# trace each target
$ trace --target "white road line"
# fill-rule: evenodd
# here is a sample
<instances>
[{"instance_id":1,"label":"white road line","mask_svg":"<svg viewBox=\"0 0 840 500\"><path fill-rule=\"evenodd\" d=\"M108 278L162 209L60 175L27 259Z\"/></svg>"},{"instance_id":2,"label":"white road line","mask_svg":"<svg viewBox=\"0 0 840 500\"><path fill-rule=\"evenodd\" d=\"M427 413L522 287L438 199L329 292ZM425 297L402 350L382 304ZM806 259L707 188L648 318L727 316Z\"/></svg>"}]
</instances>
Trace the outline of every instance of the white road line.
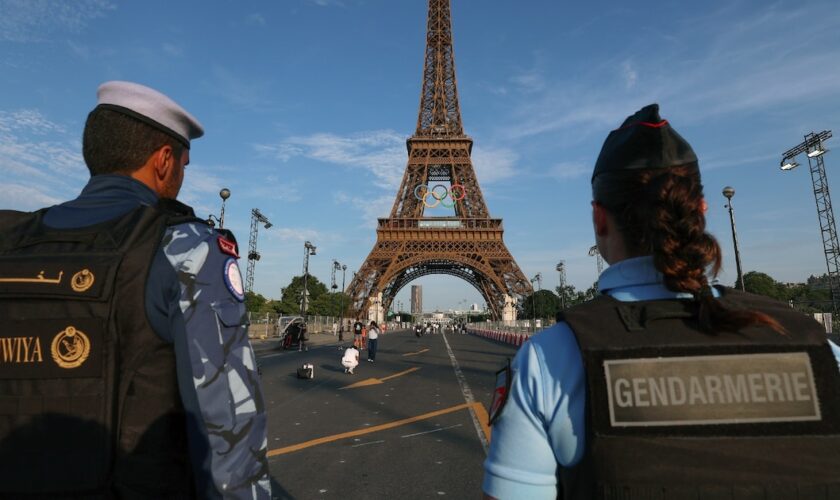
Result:
<instances>
[{"instance_id":1,"label":"white road line","mask_svg":"<svg viewBox=\"0 0 840 500\"><path fill-rule=\"evenodd\" d=\"M448 427L436 429L428 431L421 432L405 435L399 437L403 438L413 437L415 436L427 434L437 432L462 426L462 424L457 424Z\"/></svg>"},{"instance_id":2,"label":"white road line","mask_svg":"<svg viewBox=\"0 0 840 500\"><path fill-rule=\"evenodd\" d=\"M489 444L476 415L472 407L475 400L450 346L445 333L441 332L444 340L449 357L466 403L470 405L469 412L478 436L486 456L488 452Z\"/></svg>"},{"instance_id":3,"label":"white road line","mask_svg":"<svg viewBox=\"0 0 840 500\"><path fill-rule=\"evenodd\" d=\"M365 446L373 444L378 444L386 442L383 440L377 440L379 441L375 441L363 443L351 446L354 448L357 447Z\"/></svg>"}]
</instances>

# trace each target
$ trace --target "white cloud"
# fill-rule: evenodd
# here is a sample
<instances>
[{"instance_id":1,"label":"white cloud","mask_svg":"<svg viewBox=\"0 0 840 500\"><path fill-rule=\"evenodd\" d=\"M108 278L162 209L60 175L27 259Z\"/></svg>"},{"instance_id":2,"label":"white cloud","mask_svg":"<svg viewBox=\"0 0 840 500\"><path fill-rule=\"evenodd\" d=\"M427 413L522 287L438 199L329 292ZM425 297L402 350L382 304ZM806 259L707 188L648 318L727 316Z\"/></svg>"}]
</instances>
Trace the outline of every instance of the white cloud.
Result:
<instances>
[{"instance_id":1,"label":"white cloud","mask_svg":"<svg viewBox=\"0 0 840 500\"><path fill-rule=\"evenodd\" d=\"M4 41L24 43L45 41L54 35L61 35L67 33L78 33L85 29L90 21L105 16L107 11L113 10L115 6L106 0L0 0L0 41Z\"/></svg>"},{"instance_id":2,"label":"white cloud","mask_svg":"<svg viewBox=\"0 0 840 500\"><path fill-rule=\"evenodd\" d=\"M622 74L625 81L625 86L629 89L635 86L638 79L638 74L629 61L625 61L622 66Z\"/></svg>"},{"instance_id":3,"label":"white cloud","mask_svg":"<svg viewBox=\"0 0 840 500\"><path fill-rule=\"evenodd\" d=\"M668 103L669 109L678 110L682 123L706 122L710 117L749 112L763 112L786 104L814 101L836 96L840 77L840 49L833 41L840 18L840 11L829 8L815 16L814 7L783 8L779 4L763 9L748 10L740 3L703 16L677 21L673 27L679 38L664 32L662 38L672 38L671 42L660 44L656 50L644 50L644 58L632 57L637 47L628 46L614 57L570 73L565 72L540 82L538 70L528 71L513 79L531 91L516 107L502 134L508 139L519 139L546 134L555 135L567 143L612 128L633 110L652 102ZM792 22L808 23L808 29L790 37ZM643 74L645 85L639 84Z\"/></svg>"},{"instance_id":4,"label":"white cloud","mask_svg":"<svg viewBox=\"0 0 840 500\"><path fill-rule=\"evenodd\" d=\"M246 21L249 24L262 26L266 26L266 19L262 14L258 13L254 13L247 16Z\"/></svg>"},{"instance_id":5,"label":"white cloud","mask_svg":"<svg viewBox=\"0 0 840 500\"><path fill-rule=\"evenodd\" d=\"M307 241L319 241L322 239L321 234L315 229L275 227L274 226L260 234L271 240L304 242Z\"/></svg>"},{"instance_id":6,"label":"white cloud","mask_svg":"<svg viewBox=\"0 0 840 500\"><path fill-rule=\"evenodd\" d=\"M520 73L510 78L510 81L517 86L523 91L527 93L539 92L546 88L546 79L542 72L536 69L532 69Z\"/></svg>"},{"instance_id":7,"label":"white cloud","mask_svg":"<svg viewBox=\"0 0 840 500\"><path fill-rule=\"evenodd\" d=\"M342 192L338 192L334 194L334 201L338 204L345 206L351 206L358 209L361 213L361 218L364 222L360 227L367 229L375 229L378 224L377 218L385 218L389 216L394 203L395 199L393 194L383 194L374 198L358 196L352 196Z\"/></svg>"},{"instance_id":8,"label":"white cloud","mask_svg":"<svg viewBox=\"0 0 840 500\"><path fill-rule=\"evenodd\" d=\"M0 111L0 132L22 131L29 132L41 135L54 132L65 132L64 127L48 120L37 110L27 109L10 112Z\"/></svg>"},{"instance_id":9,"label":"white cloud","mask_svg":"<svg viewBox=\"0 0 840 500\"><path fill-rule=\"evenodd\" d=\"M3 206L18 210L29 211L38 209L47 206L51 206L62 202L63 200L47 193L42 187L30 186L14 183L0 183L0 191L4 192L3 201Z\"/></svg>"},{"instance_id":10,"label":"white cloud","mask_svg":"<svg viewBox=\"0 0 840 500\"><path fill-rule=\"evenodd\" d=\"M163 43L162 48L163 52L170 56L175 57L180 57L184 55L185 51L183 47L179 45L172 43Z\"/></svg>"},{"instance_id":11,"label":"white cloud","mask_svg":"<svg viewBox=\"0 0 840 500\"><path fill-rule=\"evenodd\" d=\"M256 76L243 74L229 70L220 66L215 66L211 71L212 79L203 83L204 90L208 93L223 99L234 106L251 111L268 111L273 104L273 84Z\"/></svg>"},{"instance_id":12,"label":"white cloud","mask_svg":"<svg viewBox=\"0 0 840 500\"><path fill-rule=\"evenodd\" d=\"M503 148L483 147L476 145L473 149L471 157L473 166L480 183L488 184L515 176L517 172L515 165L518 159L518 155L511 149Z\"/></svg>"},{"instance_id":13,"label":"white cloud","mask_svg":"<svg viewBox=\"0 0 840 500\"><path fill-rule=\"evenodd\" d=\"M290 137L275 145L255 145L257 151L269 154L284 162L296 156L300 156L333 164L368 170L375 179L375 185L384 189L395 190L401 181L406 162L405 137L391 130L379 130L362 132L345 136L328 133L319 133L306 136Z\"/></svg>"},{"instance_id":14,"label":"white cloud","mask_svg":"<svg viewBox=\"0 0 840 500\"><path fill-rule=\"evenodd\" d=\"M310 3L319 6L323 7L334 6L339 6L343 7L344 3L340 0L306 0Z\"/></svg>"},{"instance_id":15,"label":"white cloud","mask_svg":"<svg viewBox=\"0 0 840 500\"><path fill-rule=\"evenodd\" d=\"M5 208L30 210L46 205L51 205L75 195L89 176L82 157L79 139L70 137L63 125L51 121L38 110L30 110L0 111L0 176L3 182L4 195L3 204Z\"/></svg>"},{"instance_id":16,"label":"white cloud","mask_svg":"<svg viewBox=\"0 0 840 500\"><path fill-rule=\"evenodd\" d=\"M558 180L568 180L590 175L592 171L592 165L587 165L583 163L567 162L563 162L555 165L548 169L548 175Z\"/></svg>"}]
</instances>

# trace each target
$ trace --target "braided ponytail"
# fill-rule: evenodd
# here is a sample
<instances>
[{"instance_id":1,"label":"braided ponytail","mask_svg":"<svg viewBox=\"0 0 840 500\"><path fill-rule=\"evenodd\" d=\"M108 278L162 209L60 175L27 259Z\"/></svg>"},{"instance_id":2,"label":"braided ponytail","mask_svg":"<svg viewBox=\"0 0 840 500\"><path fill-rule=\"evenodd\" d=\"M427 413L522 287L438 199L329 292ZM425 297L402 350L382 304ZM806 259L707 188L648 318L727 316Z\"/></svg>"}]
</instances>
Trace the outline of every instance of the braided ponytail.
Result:
<instances>
[{"instance_id":1,"label":"braided ponytail","mask_svg":"<svg viewBox=\"0 0 840 500\"><path fill-rule=\"evenodd\" d=\"M760 312L731 310L723 306L712 294L706 273L707 268L714 277L719 273L722 263L721 249L714 237L705 231L706 224L703 208L703 193L697 163L667 169L653 169L615 172L599 176L593 183L593 194L596 201L607 209L615 218L627 249L631 255L652 255L656 269L662 274L665 286L672 291L692 293L698 304L697 320L705 331L712 333L722 330L737 331L750 325L766 325L783 334L784 328L771 317Z\"/></svg>"}]
</instances>

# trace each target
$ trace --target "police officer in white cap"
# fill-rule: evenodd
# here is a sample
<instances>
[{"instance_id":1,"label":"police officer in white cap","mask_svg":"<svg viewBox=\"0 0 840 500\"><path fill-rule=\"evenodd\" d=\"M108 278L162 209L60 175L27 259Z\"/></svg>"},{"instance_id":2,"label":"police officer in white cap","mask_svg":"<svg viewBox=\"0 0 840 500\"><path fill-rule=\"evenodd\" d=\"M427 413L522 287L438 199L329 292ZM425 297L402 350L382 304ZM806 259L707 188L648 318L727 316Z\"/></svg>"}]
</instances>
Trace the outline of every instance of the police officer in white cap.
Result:
<instances>
[{"instance_id":1,"label":"police officer in white cap","mask_svg":"<svg viewBox=\"0 0 840 500\"><path fill-rule=\"evenodd\" d=\"M0 318L0 346L8 346L0 371L0 497L205 498L271 498L268 474L265 408L247 328L237 246L232 234L212 229L187 206L176 201L190 157L190 141L204 134L200 122L167 96L137 83L112 81L100 86L97 107L88 115L83 138L83 155L92 176L77 199L32 213L0 211Z\"/></svg>"}]
</instances>

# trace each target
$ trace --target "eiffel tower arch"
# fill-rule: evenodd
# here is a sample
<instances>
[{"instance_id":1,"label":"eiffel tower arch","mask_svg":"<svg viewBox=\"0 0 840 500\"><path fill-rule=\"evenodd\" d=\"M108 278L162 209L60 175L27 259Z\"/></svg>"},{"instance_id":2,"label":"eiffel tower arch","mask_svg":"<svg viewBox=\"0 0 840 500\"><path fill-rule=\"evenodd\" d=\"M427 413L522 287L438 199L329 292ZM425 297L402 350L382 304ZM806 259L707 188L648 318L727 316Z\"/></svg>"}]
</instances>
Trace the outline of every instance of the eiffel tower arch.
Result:
<instances>
[{"instance_id":1,"label":"eiffel tower arch","mask_svg":"<svg viewBox=\"0 0 840 500\"><path fill-rule=\"evenodd\" d=\"M502 219L490 217L471 161L472 139L464 134L458 98L451 24L450 0L429 0L427 34L420 107L416 131L407 141L408 162L389 217L378 219L377 242L345 291L350 298L348 314L360 318L374 305L378 311L387 311L396 294L411 281L428 274L444 274L461 278L476 288L483 295L495 320L513 320L516 316L516 303L533 292L531 285L504 244ZM441 216L426 214L427 209L434 214L441 206L452 211L454 215Z\"/></svg>"}]
</instances>

